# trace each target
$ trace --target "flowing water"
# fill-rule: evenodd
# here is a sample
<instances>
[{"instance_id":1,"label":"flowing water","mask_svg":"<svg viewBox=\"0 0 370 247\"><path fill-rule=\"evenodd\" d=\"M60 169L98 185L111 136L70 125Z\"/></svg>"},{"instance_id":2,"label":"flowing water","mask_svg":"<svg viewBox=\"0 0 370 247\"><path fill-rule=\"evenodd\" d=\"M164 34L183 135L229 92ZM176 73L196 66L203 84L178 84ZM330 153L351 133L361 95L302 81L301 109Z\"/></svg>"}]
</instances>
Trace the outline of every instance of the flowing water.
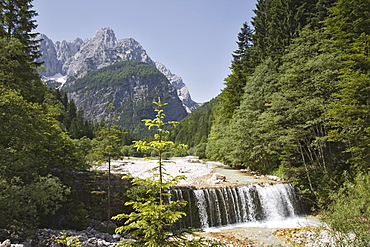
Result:
<instances>
[{"instance_id":1,"label":"flowing water","mask_svg":"<svg viewBox=\"0 0 370 247\"><path fill-rule=\"evenodd\" d=\"M296 218L302 213L299 198L295 190L290 184L284 183L278 184L262 184L264 185L254 184L246 185L238 187L213 189L213 188L206 189L180 188L172 190L173 200L184 200L188 201L187 206L183 209L188 216L182 220L180 227L187 227L189 226L202 229L249 223L276 222L281 222L287 219Z\"/></svg>"}]
</instances>

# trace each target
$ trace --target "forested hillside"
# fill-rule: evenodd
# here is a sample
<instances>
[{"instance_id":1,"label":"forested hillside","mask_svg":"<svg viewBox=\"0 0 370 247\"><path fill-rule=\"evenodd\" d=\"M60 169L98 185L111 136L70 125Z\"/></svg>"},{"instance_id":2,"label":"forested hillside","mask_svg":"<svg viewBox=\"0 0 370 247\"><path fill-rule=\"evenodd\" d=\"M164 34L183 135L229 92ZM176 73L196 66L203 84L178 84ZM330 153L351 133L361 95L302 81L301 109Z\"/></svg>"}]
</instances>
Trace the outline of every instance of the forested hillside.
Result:
<instances>
[{"instance_id":1,"label":"forested hillside","mask_svg":"<svg viewBox=\"0 0 370 247\"><path fill-rule=\"evenodd\" d=\"M313 1L291 0L287 1L273 0L258 0L251 27L244 23L238 38L238 49L234 52L231 66L232 72L225 81L225 86L215 105L213 123L207 146L207 158L219 160L231 165L283 176L291 180L300 187L305 198L316 208L325 208L333 199L344 182L351 184L356 176L367 177L370 163L370 117L370 58L369 54L370 42L370 0L327 0ZM370 210L368 206L356 208L352 223L369 224L355 217L369 217ZM344 199L347 190L340 190ZM365 203L370 198L363 198L361 203Z\"/></svg>"},{"instance_id":2,"label":"forested hillside","mask_svg":"<svg viewBox=\"0 0 370 247\"><path fill-rule=\"evenodd\" d=\"M115 124L131 131L137 136L148 136L148 131L144 127L141 120L154 117L154 107L152 102L156 101L159 97L168 104L165 109L168 113L167 120L178 121L184 118L187 114L186 110L178 96L176 90L162 73L153 65L143 62L135 60L118 62L100 69L88 72L85 76L74 81L72 85L68 85L62 88L75 101L77 108L84 109L84 116L91 121L95 120L106 119L109 114L109 110L107 106L111 103L115 106L111 112L117 120Z\"/></svg>"},{"instance_id":3,"label":"forested hillside","mask_svg":"<svg viewBox=\"0 0 370 247\"><path fill-rule=\"evenodd\" d=\"M217 99L212 99L212 100L204 104L195 110L181 121L181 124L173 128L172 129L171 134L169 138L178 143L186 144L190 148L189 153L200 157L201 158L206 158L205 150L206 152L207 139L211 129L213 116L213 106L217 101Z\"/></svg>"}]
</instances>

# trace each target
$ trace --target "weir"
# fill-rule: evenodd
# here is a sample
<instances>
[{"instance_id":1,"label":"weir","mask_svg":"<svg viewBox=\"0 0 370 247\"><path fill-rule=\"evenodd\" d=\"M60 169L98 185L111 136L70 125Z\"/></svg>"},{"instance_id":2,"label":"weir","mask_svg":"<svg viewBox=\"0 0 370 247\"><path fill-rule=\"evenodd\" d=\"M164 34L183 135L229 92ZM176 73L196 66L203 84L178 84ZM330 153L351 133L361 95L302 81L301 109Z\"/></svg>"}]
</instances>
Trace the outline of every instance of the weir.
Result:
<instances>
[{"instance_id":1,"label":"weir","mask_svg":"<svg viewBox=\"0 0 370 247\"><path fill-rule=\"evenodd\" d=\"M279 184L262 184L264 185L255 184L245 185L239 187L212 189L177 188L171 190L172 200L184 200L188 201L187 206L183 209L187 216L179 222L179 227L191 227L203 229L211 227L223 226L233 224L260 221L274 221L283 220L290 217L295 217L301 214L300 200L295 190L291 184L283 183Z\"/></svg>"}]
</instances>

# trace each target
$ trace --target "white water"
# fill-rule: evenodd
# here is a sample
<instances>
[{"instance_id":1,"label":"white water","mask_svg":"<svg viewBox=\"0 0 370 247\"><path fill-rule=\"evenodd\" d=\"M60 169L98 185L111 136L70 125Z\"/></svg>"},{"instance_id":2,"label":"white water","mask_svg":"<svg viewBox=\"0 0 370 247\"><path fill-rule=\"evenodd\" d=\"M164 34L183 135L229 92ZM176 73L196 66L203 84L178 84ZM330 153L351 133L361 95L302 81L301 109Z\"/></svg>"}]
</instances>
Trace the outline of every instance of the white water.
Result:
<instances>
[{"instance_id":1,"label":"white water","mask_svg":"<svg viewBox=\"0 0 370 247\"><path fill-rule=\"evenodd\" d=\"M207 232L216 232L229 229L240 228L274 228L278 229L291 228L296 228L308 226L318 226L321 224L317 219L313 219L304 217L298 217L289 218L277 220L257 221L247 222L227 225L223 226L211 227L201 229Z\"/></svg>"},{"instance_id":2,"label":"white water","mask_svg":"<svg viewBox=\"0 0 370 247\"><path fill-rule=\"evenodd\" d=\"M279 228L304 226L310 223L300 216L302 212L299 199L294 189L290 184L266 184L262 185L254 184L231 188L211 189L185 189L174 190L172 193L176 200L183 199L189 202L185 213L189 216L189 221L184 224L189 224L193 227L204 229L210 229L228 226L237 227L275 227Z\"/></svg>"}]
</instances>

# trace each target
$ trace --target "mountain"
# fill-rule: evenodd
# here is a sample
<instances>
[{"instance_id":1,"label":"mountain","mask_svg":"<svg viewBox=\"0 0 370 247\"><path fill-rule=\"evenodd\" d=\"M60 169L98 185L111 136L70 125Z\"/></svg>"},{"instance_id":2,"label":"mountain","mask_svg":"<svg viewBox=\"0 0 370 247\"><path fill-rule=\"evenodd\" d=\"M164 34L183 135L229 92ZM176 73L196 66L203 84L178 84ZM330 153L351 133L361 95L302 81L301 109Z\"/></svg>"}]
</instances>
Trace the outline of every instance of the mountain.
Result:
<instances>
[{"instance_id":1,"label":"mountain","mask_svg":"<svg viewBox=\"0 0 370 247\"><path fill-rule=\"evenodd\" d=\"M94 37L84 40L79 38L73 41L65 41L53 43L46 35L40 35L41 40L40 49L42 56L40 60L43 60L45 70L41 74L45 80L53 81L56 86L58 85L64 89L73 84L76 80L85 76L90 71L94 71L121 61L130 61L132 60L144 62L150 65L157 67L160 72L167 77L171 84L176 90L179 97L188 114L200 105L193 101L185 84L179 76L173 74L162 64L158 62L154 62L148 55L141 45L137 41L132 38L121 39L117 39L114 32L111 28L102 28L97 31Z\"/></svg>"},{"instance_id":2,"label":"mountain","mask_svg":"<svg viewBox=\"0 0 370 247\"><path fill-rule=\"evenodd\" d=\"M102 68L88 72L85 76L77 79L67 87L65 89L70 98L74 99L76 106L80 109L84 109L84 114L87 119L103 119L111 113L117 120L117 124L138 133L145 131L143 123L140 121L143 119L151 119L155 117L154 106L153 102L158 100L159 96L163 102L169 103L164 108L167 116L165 121L179 121L185 117L187 113L180 100L175 89L164 75L154 66L147 63L135 60L129 60L112 64ZM114 110L110 110L108 106L111 102L114 106Z\"/></svg>"}]
</instances>

